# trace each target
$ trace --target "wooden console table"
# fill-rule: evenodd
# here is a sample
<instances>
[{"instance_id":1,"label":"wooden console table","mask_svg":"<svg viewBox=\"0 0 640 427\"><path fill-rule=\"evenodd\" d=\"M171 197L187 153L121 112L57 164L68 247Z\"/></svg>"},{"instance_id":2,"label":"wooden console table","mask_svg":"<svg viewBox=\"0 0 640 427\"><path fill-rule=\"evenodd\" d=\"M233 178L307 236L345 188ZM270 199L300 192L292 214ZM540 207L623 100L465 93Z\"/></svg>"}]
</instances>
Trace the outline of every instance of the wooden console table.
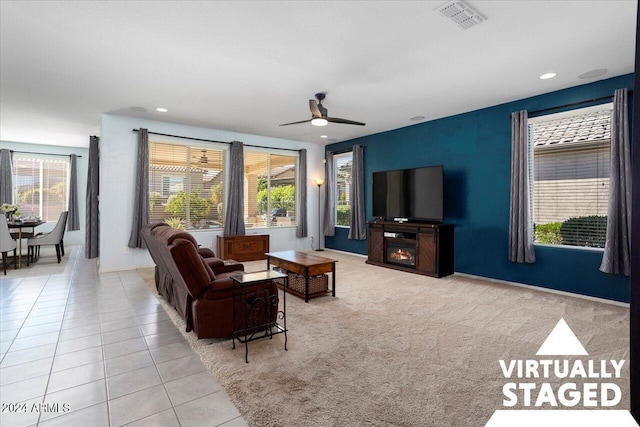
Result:
<instances>
[{"instance_id":1,"label":"wooden console table","mask_svg":"<svg viewBox=\"0 0 640 427\"><path fill-rule=\"evenodd\" d=\"M241 236L217 236L217 256L222 259L233 259L241 262L248 261L261 260L266 259L266 253L269 252L269 235L245 235Z\"/></svg>"}]
</instances>

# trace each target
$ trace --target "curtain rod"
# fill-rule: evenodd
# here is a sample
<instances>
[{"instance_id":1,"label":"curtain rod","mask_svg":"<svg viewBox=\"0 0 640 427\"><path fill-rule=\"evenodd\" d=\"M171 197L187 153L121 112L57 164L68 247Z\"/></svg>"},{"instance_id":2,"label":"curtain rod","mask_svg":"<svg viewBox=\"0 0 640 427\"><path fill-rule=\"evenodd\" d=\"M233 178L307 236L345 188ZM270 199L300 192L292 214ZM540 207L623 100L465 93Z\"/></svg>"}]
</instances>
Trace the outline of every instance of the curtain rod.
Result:
<instances>
[{"instance_id":1,"label":"curtain rod","mask_svg":"<svg viewBox=\"0 0 640 427\"><path fill-rule=\"evenodd\" d=\"M36 152L20 151L10 150L11 153L15 153L32 154L43 155L58 156L69 157L73 154L62 154L46 153ZM82 156L80 155L76 155L76 157L81 158Z\"/></svg>"},{"instance_id":2,"label":"curtain rod","mask_svg":"<svg viewBox=\"0 0 640 427\"><path fill-rule=\"evenodd\" d=\"M336 151L330 151L332 154L337 155L348 153L353 151L353 149L351 146L350 148L338 150Z\"/></svg>"},{"instance_id":3,"label":"curtain rod","mask_svg":"<svg viewBox=\"0 0 640 427\"><path fill-rule=\"evenodd\" d=\"M613 98L613 94L608 96L580 101L563 105L532 111L527 114L531 115L554 110L581 105L591 103L607 100L611 100ZM628 94L633 94L633 90L628 90Z\"/></svg>"},{"instance_id":4,"label":"curtain rod","mask_svg":"<svg viewBox=\"0 0 640 427\"><path fill-rule=\"evenodd\" d=\"M192 140L205 142L220 143L230 145L231 142L222 141L205 139L189 137L155 132L147 131L148 135L149 134L172 137ZM243 145L249 147L260 148L290 151L299 152L302 150L295 149L291 149L275 147L269 147L256 145L246 144L243 143ZM139 129L133 129L133 132L139 132Z\"/></svg>"}]
</instances>

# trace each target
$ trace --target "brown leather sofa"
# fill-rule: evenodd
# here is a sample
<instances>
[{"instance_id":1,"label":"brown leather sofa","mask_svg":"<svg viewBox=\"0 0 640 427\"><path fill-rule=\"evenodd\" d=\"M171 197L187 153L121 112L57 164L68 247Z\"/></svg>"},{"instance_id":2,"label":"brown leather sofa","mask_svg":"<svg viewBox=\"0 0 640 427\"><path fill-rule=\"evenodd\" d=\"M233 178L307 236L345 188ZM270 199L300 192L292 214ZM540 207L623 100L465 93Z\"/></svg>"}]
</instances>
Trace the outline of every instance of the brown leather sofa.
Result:
<instances>
[{"instance_id":1,"label":"brown leather sofa","mask_svg":"<svg viewBox=\"0 0 640 427\"><path fill-rule=\"evenodd\" d=\"M217 258L210 249L199 249L196 240L188 232L174 229L163 223L145 225L142 230L142 236L156 265L156 284L158 291L177 311L185 321L187 331L194 330L198 338L218 338L231 336L233 328L233 296L232 289L233 283L230 276L244 270L242 264L225 266L223 261ZM253 298L267 300L278 297L276 285L269 280L251 285L247 290ZM242 289L236 288L236 313L243 313L242 299L239 295Z\"/></svg>"}]
</instances>

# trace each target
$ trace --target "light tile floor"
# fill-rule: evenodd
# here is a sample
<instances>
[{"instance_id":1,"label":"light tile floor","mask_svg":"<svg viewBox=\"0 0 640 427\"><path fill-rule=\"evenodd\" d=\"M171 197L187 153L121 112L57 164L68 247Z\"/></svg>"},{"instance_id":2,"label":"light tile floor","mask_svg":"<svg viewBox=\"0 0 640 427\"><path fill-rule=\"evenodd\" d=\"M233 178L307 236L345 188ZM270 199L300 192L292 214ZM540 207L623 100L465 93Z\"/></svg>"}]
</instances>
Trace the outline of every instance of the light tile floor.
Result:
<instances>
[{"instance_id":1,"label":"light tile floor","mask_svg":"<svg viewBox=\"0 0 640 427\"><path fill-rule=\"evenodd\" d=\"M234 427L247 425L225 392L213 378L135 271L98 274L95 261L84 259L82 247L75 247L67 254L70 258L63 274L22 278L0 279L0 400L2 404L0 423L1 427L28 426L185 426L217 426Z\"/></svg>"}]
</instances>

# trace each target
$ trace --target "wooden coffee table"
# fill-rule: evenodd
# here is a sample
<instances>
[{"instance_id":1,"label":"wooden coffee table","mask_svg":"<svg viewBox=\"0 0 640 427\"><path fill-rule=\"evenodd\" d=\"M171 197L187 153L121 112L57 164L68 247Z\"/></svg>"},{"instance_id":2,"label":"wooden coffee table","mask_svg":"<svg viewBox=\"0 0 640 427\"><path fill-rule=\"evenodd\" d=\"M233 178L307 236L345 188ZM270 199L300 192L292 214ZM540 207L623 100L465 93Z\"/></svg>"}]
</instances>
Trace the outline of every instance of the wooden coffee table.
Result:
<instances>
[{"instance_id":1,"label":"wooden coffee table","mask_svg":"<svg viewBox=\"0 0 640 427\"><path fill-rule=\"evenodd\" d=\"M316 255L312 253L297 251L284 251L280 252L270 252L265 254L267 257L267 269L270 269L272 265L305 277L305 302L309 302L309 281L310 277L327 273L332 273L332 286L331 293L335 298L336 286L336 279L335 266L336 260Z\"/></svg>"}]
</instances>

